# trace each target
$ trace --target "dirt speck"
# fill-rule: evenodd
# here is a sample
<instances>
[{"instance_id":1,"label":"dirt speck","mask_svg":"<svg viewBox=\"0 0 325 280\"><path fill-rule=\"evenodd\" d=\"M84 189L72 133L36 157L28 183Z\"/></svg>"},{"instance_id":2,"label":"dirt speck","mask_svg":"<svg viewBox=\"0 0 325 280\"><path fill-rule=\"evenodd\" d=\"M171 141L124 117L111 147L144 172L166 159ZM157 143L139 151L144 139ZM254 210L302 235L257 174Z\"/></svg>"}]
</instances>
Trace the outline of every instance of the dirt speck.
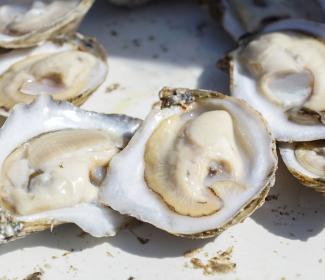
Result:
<instances>
[{"instance_id":1,"label":"dirt speck","mask_svg":"<svg viewBox=\"0 0 325 280\"><path fill-rule=\"evenodd\" d=\"M42 278L43 273L41 272L35 272L25 277L24 280L41 280Z\"/></svg>"},{"instance_id":2,"label":"dirt speck","mask_svg":"<svg viewBox=\"0 0 325 280\"><path fill-rule=\"evenodd\" d=\"M236 264L231 260L232 250L233 252L233 247L229 247L226 251L221 251L217 253L217 255L209 259L205 262L198 258L193 258L191 259L191 263L195 269L202 269L204 274L207 275L212 275L218 273L227 273L232 271L236 268Z\"/></svg>"},{"instance_id":3,"label":"dirt speck","mask_svg":"<svg viewBox=\"0 0 325 280\"><path fill-rule=\"evenodd\" d=\"M114 83L110 85L106 88L106 93L110 93L118 89L119 87L120 89L120 84L116 83Z\"/></svg>"},{"instance_id":4,"label":"dirt speck","mask_svg":"<svg viewBox=\"0 0 325 280\"><path fill-rule=\"evenodd\" d=\"M113 254L108 251L106 251L106 256L111 257L113 257Z\"/></svg>"},{"instance_id":5,"label":"dirt speck","mask_svg":"<svg viewBox=\"0 0 325 280\"><path fill-rule=\"evenodd\" d=\"M185 251L183 255L185 256L183 257L189 257L187 258L193 257L201 251L201 248L195 248Z\"/></svg>"}]
</instances>

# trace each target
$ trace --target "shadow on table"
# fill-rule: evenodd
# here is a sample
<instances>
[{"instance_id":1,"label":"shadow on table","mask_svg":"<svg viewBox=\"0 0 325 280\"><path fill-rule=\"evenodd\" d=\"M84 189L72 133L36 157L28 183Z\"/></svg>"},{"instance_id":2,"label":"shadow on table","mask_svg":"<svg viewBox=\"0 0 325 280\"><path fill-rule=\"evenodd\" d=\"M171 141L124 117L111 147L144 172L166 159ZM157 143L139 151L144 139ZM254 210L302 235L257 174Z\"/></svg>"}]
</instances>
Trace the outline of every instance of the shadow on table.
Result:
<instances>
[{"instance_id":1,"label":"shadow on table","mask_svg":"<svg viewBox=\"0 0 325 280\"><path fill-rule=\"evenodd\" d=\"M174 1L156 1L134 9L117 8L106 1L97 1L87 16L92 19L83 21L79 31L96 37L106 48L110 57L117 57L132 60L143 60L147 62L182 66L179 71L186 71L190 67L197 67L203 70L197 84L197 88L212 89L228 93L228 83L227 74L219 70L216 66L217 61L228 51L234 48L235 44L216 21L209 17L208 9L198 6L197 1L186 0ZM171 9L179 11L179 17L175 17L175 13L170 13ZM160 86L168 86L168 80ZM180 82L179 87L185 86ZM154 76L147 78L154 79Z\"/></svg>"},{"instance_id":2,"label":"shadow on table","mask_svg":"<svg viewBox=\"0 0 325 280\"><path fill-rule=\"evenodd\" d=\"M122 230L117 236L104 238L94 238L83 232L74 225L65 225L55 228L51 234L47 231L34 234L25 238L10 242L0 247L0 256L18 250L34 247L43 247L54 248L74 252L82 251L96 246L106 242L115 247L132 254L155 258L176 257L181 256L187 251L203 246L215 239L194 240L183 238L178 238L146 224L136 223L126 229Z\"/></svg>"},{"instance_id":3,"label":"shadow on table","mask_svg":"<svg viewBox=\"0 0 325 280\"><path fill-rule=\"evenodd\" d=\"M274 234L290 239L305 240L316 235L325 228L325 202L324 197L300 184L289 172L282 161L280 160L276 178L276 184L271 190L269 197L270 200L265 203L263 207L257 210L252 216L252 218L266 229Z\"/></svg>"}]
</instances>

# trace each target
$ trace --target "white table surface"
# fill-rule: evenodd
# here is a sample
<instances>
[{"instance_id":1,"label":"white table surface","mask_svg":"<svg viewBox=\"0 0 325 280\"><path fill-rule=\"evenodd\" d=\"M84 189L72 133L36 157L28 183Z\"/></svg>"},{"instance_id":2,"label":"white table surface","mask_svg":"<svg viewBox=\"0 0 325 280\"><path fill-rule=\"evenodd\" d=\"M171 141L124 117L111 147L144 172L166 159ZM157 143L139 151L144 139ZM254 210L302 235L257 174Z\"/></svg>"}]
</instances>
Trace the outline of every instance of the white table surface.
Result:
<instances>
[{"instance_id":1,"label":"white table surface","mask_svg":"<svg viewBox=\"0 0 325 280\"><path fill-rule=\"evenodd\" d=\"M0 247L0 280L9 279L22 279L34 272L43 272L39 279L129 279L140 280L187 279L232 279L236 280L283 279L325 279L325 198L301 186L280 163L275 186L270 192L278 197L265 203L263 207L244 222L231 228L215 239L201 240L191 240L174 237L151 226L142 224L133 227L133 234L127 229L121 231L116 237L96 239L86 235L82 235L80 229L72 225L65 225L55 228L52 233L48 231L42 232ZM150 109L151 104L156 101L159 89L168 86L212 89L228 92L227 75L216 69L216 61L225 52L233 48L234 44L219 26L209 18L208 12L202 9L193 1L159 1L134 10L119 9L109 5L105 0L98 0L82 24L80 31L88 35L96 36L100 42L104 44L109 54L110 73L106 82L86 103L83 108L104 112L124 113L143 118ZM202 270L192 268L189 258L184 256L185 251L199 247L203 248L196 256L204 262L218 251L226 249L233 246L232 260L237 264L235 272L209 276L203 275ZM117 89L108 93L105 89L114 84L118 85ZM146 244L140 243L135 234L148 239Z\"/></svg>"}]
</instances>

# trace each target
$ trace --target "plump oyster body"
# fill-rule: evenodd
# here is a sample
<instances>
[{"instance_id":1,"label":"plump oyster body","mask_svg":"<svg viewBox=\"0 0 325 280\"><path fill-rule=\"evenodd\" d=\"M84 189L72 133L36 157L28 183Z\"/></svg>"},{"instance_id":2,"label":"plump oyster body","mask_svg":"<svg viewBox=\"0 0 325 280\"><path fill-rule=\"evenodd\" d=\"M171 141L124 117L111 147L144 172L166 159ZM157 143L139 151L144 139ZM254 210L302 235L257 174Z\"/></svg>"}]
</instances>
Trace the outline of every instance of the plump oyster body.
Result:
<instances>
[{"instance_id":1,"label":"plump oyster body","mask_svg":"<svg viewBox=\"0 0 325 280\"><path fill-rule=\"evenodd\" d=\"M302 19L311 20L319 22L324 22L325 18L324 5L324 1L318 1L316 0L308 1L308 6L304 0L264 0L260 1L244 0L208 0L212 14L219 20L221 20L223 26L228 33L236 40L237 40L248 33L253 33L262 29L269 23L285 19Z\"/></svg>"},{"instance_id":2,"label":"plump oyster body","mask_svg":"<svg viewBox=\"0 0 325 280\"><path fill-rule=\"evenodd\" d=\"M304 185L310 187L315 190L319 192L325 193L325 140L318 140L316 141L306 142L284 143L280 143L280 152L283 160L291 173Z\"/></svg>"},{"instance_id":3,"label":"plump oyster body","mask_svg":"<svg viewBox=\"0 0 325 280\"><path fill-rule=\"evenodd\" d=\"M69 0L65 1L59 0L50 0L36 1L32 0L22 1L1 1L0 12L0 47L7 48L19 48L35 46L37 44L60 34L65 34L75 30L84 16L92 5L95 0Z\"/></svg>"},{"instance_id":4,"label":"plump oyster body","mask_svg":"<svg viewBox=\"0 0 325 280\"><path fill-rule=\"evenodd\" d=\"M323 80L325 65L325 43L320 39L324 34L324 26L304 21L304 25L292 25L287 22L280 22L268 27L267 31L271 33L262 34L243 44L231 54L230 70L231 78L231 92L233 96L243 99L263 114L269 123L276 139L280 141L290 142L295 141L306 141L324 139L325 131L324 119L325 105L325 85Z\"/></svg>"},{"instance_id":5,"label":"plump oyster body","mask_svg":"<svg viewBox=\"0 0 325 280\"><path fill-rule=\"evenodd\" d=\"M277 160L274 142L262 117L245 103L236 99L214 92L196 90L164 88L161 92L161 108L155 107L124 150L111 161L109 171L101 190L101 201L121 213L130 215L176 235L197 238L202 238L214 236L233 224L240 222L262 204L269 189L273 184Z\"/></svg>"},{"instance_id":6,"label":"plump oyster body","mask_svg":"<svg viewBox=\"0 0 325 280\"><path fill-rule=\"evenodd\" d=\"M0 132L0 141L3 145L0 154L0 244L36 231L42 230L63 223L75 223L85 231L97 237L115 234L117 229L125 223L125 218L109 208L102 205L98 202L98 193L111 158L124 147L139 125L140 121L123 115L108 115L84 111L66 102L56 103L47 96L41 96L33 103L29 105L16 105Z\"/></svg>"},{"instance_id":7,"label":"plump oyster body","mask_svg":"<svg viewBox=\"0 0 325 280\"><path fill-rule=\"evenodd\" d=\"M21 50L6 51L0 55L0 114L7 115L11 108L18 103L29 103L33 101L37 95L50 95L56 100L65 100L79 106L103 83L106 78L108 69L105 51L101 45L97 43L95 39L85 37L80 34L69 36L62 36L47 42L37 47Z\"/></svg>"},{"instance_id":8,"label":"plump oyster body","mask_svg":"<svg viewBox=\"0 0 325 280\"><path fill-rule=\"evenodd\" d=\"M232 95L245 100L262 113L269 123L276 139L280 141L280 151L283 159L290 172L303 184L311 187L318 191L324 191L324 166L325 112L325 85L323 80L325 65L325 45L323 39L325 35L324 25L303 20L292 20L290 21L280 21L268 26L264 29L265 33L254 37L249 41L245 42L234 52L230 55L231 89Z\"/></svg>"}]
</instances>

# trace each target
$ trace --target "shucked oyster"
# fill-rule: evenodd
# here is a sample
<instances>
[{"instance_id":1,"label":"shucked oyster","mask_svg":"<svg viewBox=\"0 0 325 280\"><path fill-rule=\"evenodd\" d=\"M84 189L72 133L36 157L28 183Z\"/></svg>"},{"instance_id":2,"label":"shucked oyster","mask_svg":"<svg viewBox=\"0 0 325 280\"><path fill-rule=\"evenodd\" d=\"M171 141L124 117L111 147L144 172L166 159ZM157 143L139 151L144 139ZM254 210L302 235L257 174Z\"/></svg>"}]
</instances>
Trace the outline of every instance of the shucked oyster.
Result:
<instances>
[{"instance_id":1,"label":"shucked oyster","mask_svg":"<svg viewBox=\"0 0 325 280\"><path fill-rule=\"evenodd\" d=\"M47 42L40 46L23 50L15 50L6 52L0 55L0 114L7 115L9 110L17 103L29 103L33 101L37 95L50 95L56 100L66 100L80 106L87 98L94 91L102 84L106 77L108 70L105 51L94 39L84 37L80 34L72 36L62 36Z\"/></svg>"},{"instance_id":2,"label":"shucked oyster","mask_svg":"<svg viewBox=\"0 0 325 280\"><path fill-rule=\"evenodd\" d=\"M243 99L263 114L269 123L276 139L284 142L317 140L325 138L325 84L323 79L325 66L325 44L321 39L325 34L323 25L303 21L304 25L288 25L288 22L277 23L267 29L270 33L260 35L247 43L242 44L239 49L231 54L231 92L233 96Z\"/></svg>"},{"instance_id":3,"label":"shucked oyster","mask_svg":"<svg viewBox=\"0 0 325 280\"><path fill-rule=\"evenodd\" d=\"M232 59L230 68L232 79L231 89L232 95L244 99L263 114L268 121L277 140L295 143L280 143L280 149L283 160L292 174L300 180L302 184L313 187L317 191L324 191L324 150L325 128L325 85L323 80L325 65L325 45L322 40L325 35L324 26L316 23L296 20L297 21L280 21L269 26L264 30L269 33L263 34L244 44L236 51L231 54ZM294 142L296 141L309 141L307 142Z\"/></svg>"},{"instance_id":4,"label":"shucked oyster","mask_svg":"<svg viewBox=\"0 0 325 280\"><path fill-rule=\"evenodd\" d=\"M101 201L121 213L130 215L176 235L201 238L214 236L230 226L243 220L262 204L269 189L274 184L274 175L277 164L274 142L262 117L245 103L236 99L214 92L196 90L164 88L161 92L161 108L154 108L124 150L113 158L106 178L100 193Z\"/></svg>"},{"instance_id":5,"label":"shucked oyster","mask_svg":"<svg viewBox=\"0 0 325 280\"><path fill-rule=\"evenodd\" d=\"M30 105L17 105L0 131L0 141L2 146L0 153L0 244L18 238L33 232L45 229L61 223L75 223L85 231L97 237L115 234L117 229L125 223L125 218L109 208L102 206L98 201L98 192L105 177L107 168L112 157L123 148L139 125L140 121L123 115L107 115L84 111L68 103L56 103L46 96L42 96Z\"/></svg>"},{"instance_id":6,"label":"shucked oyster","mask_svg":"<svg viewBox=\"0 0 325 280\"><path fill-rule=\"evenodd\" d=\"M51 0L35 1L31 0L23 1L10 1L6 0L1 2L0 11L0 47L7 48L18 48L34 46L35 45L59 34L65 34L75 30L78 26L83 17L92 5L95 0Z\"/></svg>"},{"instance_id":7,"label":"shucked oyster","mask_svg":"<svg viewBox=\"0 0 325 280\"><path fill-rule=\"evenodd\" d=\"M321 0L314 0L308 1L308 5L306 5L306 1L302 0L208 0L213 15L219 20L221 20L223 26L228 33L236 40L248 33L259 31L268 23L283 19L305 19L320 22L325 22L325 14L323 6L325 1Z\"/></svg>"},{"instance_id":8,"label":"shucked oyster","mask_svg":"<svg viewBox=\"0 0 325 280\"><path fill-rule=\"evenodd\" d=\"M310 187L319 192L325 193L325 137L324 140L320 140L308 142L284 143L280 143L280 151L282 158L287 166L289 170L300 182L306 186Z\"/></svg>"}]
</instances>

